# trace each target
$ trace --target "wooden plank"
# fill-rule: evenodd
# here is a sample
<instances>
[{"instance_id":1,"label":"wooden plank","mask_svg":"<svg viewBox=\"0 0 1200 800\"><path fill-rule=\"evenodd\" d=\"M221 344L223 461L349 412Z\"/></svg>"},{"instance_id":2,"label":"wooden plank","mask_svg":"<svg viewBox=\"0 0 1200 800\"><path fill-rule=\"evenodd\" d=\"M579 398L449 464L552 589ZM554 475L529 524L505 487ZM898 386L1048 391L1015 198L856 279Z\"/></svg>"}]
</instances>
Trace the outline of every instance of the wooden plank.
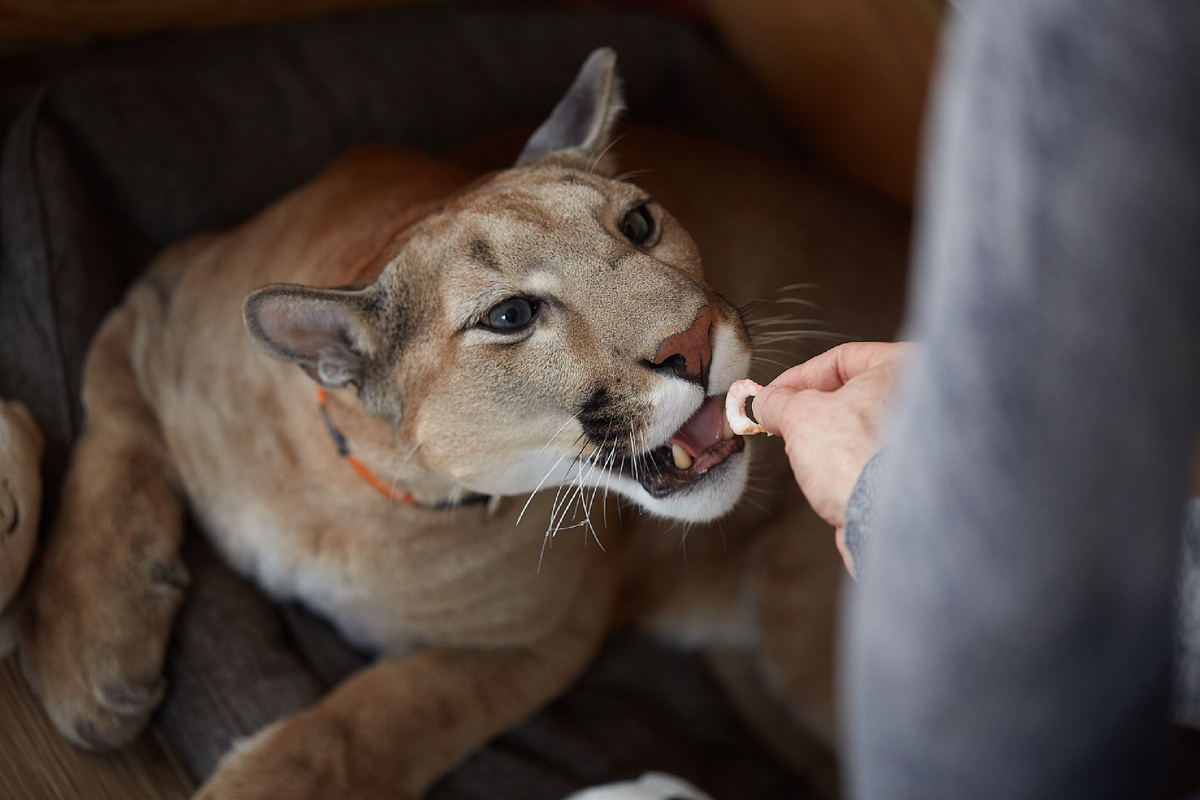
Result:
<instances>
[{"instance_id":1,"label":"wooden plank","mask_svg":"<svg viewBox=\"0 0 1200 800\"><path fill-rule=\"evenodd\" d=\"M97 754L77 750L57 733L25 683L15 657L0 662L0 798L11 800L183 800L191 795L194 787L158 732L152 729L131 745L113 753Z\"/></svg>"}]
</instances>

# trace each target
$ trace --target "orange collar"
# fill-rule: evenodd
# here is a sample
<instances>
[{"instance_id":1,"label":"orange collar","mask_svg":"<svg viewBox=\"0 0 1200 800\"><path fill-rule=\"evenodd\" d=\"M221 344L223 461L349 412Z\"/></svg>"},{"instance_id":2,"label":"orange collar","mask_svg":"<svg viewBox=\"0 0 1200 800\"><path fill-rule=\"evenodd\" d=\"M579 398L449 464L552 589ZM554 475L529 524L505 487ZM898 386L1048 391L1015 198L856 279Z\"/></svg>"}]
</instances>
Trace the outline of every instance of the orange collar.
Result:
<instances>
[{"instance_id":1,"label":"orange collar","mask_svg":"<svg viewBox=\"0 0 1200 800\"><path fill-rule=\"evenodd\" d=\"M343 457L362 480L379 494L392 501L407 505L417 505L417 501L411 493L397 490L382 480L366 465L351 453L345 436L331 421L327 407L327 394L325 389L318 385L317 390L318 404L323 421L337 449L339 456Z\"/></svg>"}]
</instances>

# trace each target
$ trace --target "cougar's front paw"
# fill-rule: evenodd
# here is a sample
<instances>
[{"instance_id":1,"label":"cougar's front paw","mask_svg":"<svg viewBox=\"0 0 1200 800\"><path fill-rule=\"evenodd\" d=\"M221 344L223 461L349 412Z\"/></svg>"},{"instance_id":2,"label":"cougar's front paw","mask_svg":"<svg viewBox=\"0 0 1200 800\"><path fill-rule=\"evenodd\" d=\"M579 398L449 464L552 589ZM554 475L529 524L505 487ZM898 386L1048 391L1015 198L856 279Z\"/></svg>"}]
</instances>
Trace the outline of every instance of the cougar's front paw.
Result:
<instances>
[{"instance_id":1,"label":"cougar's front paw","mask_svg":"<svg viewBox=\"0 0 1200 800\"><path fill-rule=\"evenodd\" d=\"M111 749L129 743L141 732L164 694L163 663L172 621L187 582L187 574L181 562L171 560L150 582L108 580L103 586L96 582L36 580L25 602L21 621L20 652L23 673L59 732L73 744L89 750Z\"/></svg>"},{"instance_id":2,"label":"cougar's front paw","mask_svg":"<svg viewBox=\"0 0 1200 800\"><path fill-rule=\"evenodd\" d=\"M350 768L351 749L347 732L341 724L313 709L269 725L253 737L239 744L221 760L215 772L192 800L313 800L344 797L365 800L380 797L403 799L405 795L400 787L375 785L370 776Z\"/></svg>"}]
</instances>

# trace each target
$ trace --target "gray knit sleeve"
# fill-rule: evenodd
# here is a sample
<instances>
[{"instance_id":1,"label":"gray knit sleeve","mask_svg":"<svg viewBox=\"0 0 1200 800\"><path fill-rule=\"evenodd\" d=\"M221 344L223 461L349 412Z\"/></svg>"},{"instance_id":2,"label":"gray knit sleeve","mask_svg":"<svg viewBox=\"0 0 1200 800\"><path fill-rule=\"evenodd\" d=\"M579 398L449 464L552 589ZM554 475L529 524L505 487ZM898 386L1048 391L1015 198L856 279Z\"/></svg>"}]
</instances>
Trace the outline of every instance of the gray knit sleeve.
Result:
<instances>
[{"instance_id":1,"label":"gray knit sleeve","mask_svg":"<svg viewBox=\"0 0 1200 800\"><path fill-rule=\"evenodd\" d=\"M862 576L864 567L864 551L874 523L875 498L884 461L885 450L881 450L868 460L854 486L845 511L845 542L853 564L855 575Z\"/></svg>"},{"instance_id":2,"label":"gray knit sleeve","mask_svg":"<svg viewBox=\"0 0 1200 800\"><path fill-rule=\"evenodd\" d=\"M1177 617L1173 716L1176 724L1200 730L1200 498L1193 498L1188 505L1180 562ZM864 569L864 552L872 535L875 521L875 502L886 451L882 450L872 457L864 467L854 487L845 512L845 539L857 576L861 577Z\"/></svg>"}]
</instances>

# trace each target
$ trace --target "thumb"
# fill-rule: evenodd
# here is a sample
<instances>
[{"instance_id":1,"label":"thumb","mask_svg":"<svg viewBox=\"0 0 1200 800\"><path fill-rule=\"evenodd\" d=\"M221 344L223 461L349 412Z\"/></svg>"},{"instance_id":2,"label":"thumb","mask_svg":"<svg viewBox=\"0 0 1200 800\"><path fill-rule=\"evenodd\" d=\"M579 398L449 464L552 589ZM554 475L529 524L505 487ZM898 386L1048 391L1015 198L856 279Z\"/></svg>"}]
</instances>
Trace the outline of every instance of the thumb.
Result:
<instances>
[{"instance_id":1,"label":"thumb","mask_svg":"<svg viewBox=\"0 0 1200 800\"><path fill-rule=\"evenodd\" d=\"M755 419L772 435L784 436L788 418L787 409L790 404L791 399L800 394L800 390L784 385L771 385L763 388L754 398L752 404L752 412Z\"/></svg>"}]
</instances>

